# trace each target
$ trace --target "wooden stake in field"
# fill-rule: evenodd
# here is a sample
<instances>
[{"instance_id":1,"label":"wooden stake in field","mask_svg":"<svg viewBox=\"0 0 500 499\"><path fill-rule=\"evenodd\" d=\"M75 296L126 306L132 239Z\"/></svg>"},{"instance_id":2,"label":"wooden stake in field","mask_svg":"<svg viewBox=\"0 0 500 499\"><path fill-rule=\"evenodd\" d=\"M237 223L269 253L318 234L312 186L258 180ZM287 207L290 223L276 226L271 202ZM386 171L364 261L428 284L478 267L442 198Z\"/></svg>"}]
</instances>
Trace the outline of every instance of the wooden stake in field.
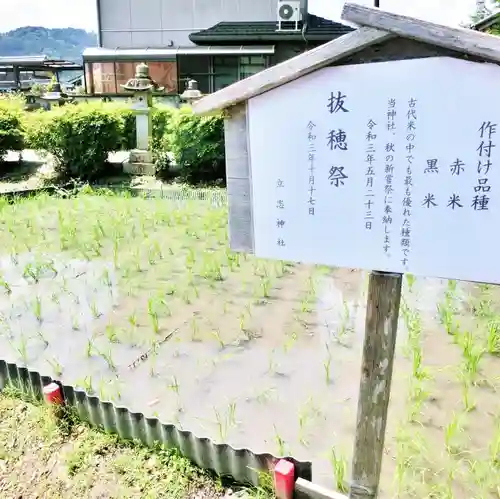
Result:
<instances>
[{"instance_id":1,"label":"wooden stake in field","mask_svg":"<svg viewBox=\"0 0 500 499\"><path fill-rule=\"evenodd\" d=\"M349 498L354 499L363 499L376 497L382 464L383 451L392 376L402 284L402 275L375 271L369 275L369 282L366 317L357 421L352 467L352 476Z\"/></svg>"},{"instance_id":2,"label":"wooden stake in field","mask_svg":"<svg viewBox=\"0 0 500 499\"><path fill-rule=\"evenodd\" d=\"M377 498L382 463L403 273L472 281L500 283L500 268L497 262L496 222L500 217L500 203L494 193L500 186L500 157L500 103L497 98L500 75L500 38L462 28L447 27L369 7L349 3L344 6L343 18L362 27L210 95L193 105L196 113L207 113L226 109L226 153L230 243L233 250L252 253L260 257L370 270L369 290L350 495L351 499ZM313 486L307 497L333 497ZM302 479L298 487L302 496L307 486ZM481 258L477 251L477 242L481 240Z\"/></svg>"}]
</instances>

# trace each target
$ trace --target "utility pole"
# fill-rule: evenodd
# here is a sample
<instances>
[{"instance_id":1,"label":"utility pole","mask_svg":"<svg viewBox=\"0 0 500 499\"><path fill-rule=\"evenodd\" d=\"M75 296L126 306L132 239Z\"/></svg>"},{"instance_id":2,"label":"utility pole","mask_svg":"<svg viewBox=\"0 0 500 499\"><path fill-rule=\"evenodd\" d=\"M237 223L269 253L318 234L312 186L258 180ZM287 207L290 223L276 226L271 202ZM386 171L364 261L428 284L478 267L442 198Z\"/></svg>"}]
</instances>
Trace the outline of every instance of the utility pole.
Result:
<instances>
[{"instance_id":1,"label":"utility pole","mask_svg":"<svg viewBox=\"0 0 500 499\"><path fill-rule=\"evenodd\" d=\"M379 8L380 6L380 0L374 0L374 7Z\"/></svg>"}]
</instances>

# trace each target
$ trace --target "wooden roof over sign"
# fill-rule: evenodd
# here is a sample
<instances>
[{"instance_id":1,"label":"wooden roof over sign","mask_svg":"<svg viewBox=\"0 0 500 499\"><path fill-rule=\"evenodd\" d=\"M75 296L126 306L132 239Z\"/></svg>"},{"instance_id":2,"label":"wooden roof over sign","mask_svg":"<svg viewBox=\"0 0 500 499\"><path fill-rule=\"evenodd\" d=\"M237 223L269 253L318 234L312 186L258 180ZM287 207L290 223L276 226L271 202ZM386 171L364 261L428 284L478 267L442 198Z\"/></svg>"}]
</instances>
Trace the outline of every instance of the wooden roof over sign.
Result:
<instances>
[{"instance_id":1,"label":"wooden roof over sign","mask_svg":"<svg viewBox=\"0 0 500 499\"><path fill-rule=\"evenodd\" d=\"M230 107L285 84L345 58L372 45L377 44L398 36L411 39L452 50L494 62L500 62L500 37L491 35L465 28L450 27L422 20L348 2L344 7L341 19L357 24L360 28L323 45L249 77L203 98L193 105L194 111L199 114L206 114Z\"/></svg>"}]
</instances>

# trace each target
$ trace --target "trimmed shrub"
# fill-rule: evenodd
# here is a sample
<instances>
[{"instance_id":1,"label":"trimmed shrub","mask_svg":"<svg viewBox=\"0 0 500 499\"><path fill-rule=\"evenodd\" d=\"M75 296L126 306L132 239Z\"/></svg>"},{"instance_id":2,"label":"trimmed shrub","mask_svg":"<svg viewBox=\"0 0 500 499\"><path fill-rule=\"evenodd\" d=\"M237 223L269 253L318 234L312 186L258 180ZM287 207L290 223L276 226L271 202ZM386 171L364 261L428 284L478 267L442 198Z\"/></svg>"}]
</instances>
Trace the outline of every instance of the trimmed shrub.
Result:
<instances>
[{"instance_id":1,"label":"trimmed shrub","mask_svg":"<svg viewBox=\"0 0 500 499\"><path fill-rule=\"evenodd\" d=\"M122 141L120 149L127 151L136 148L136 119L131 109L122 109L120 110L123 122L122 129Z\"/></svg>"},{"instance_id":2,"label":"trimmed shrub","mask_svg":"<svg viewBox=\"0 0 500 499\"><path fill-rule=\"evenodd\" d=\"M19 114L13 110L6 107L0 106L0 162L4 161L7 152L11 150L16 151L22 151L24 147L24 137Z\"/></svg>"},{"instance_id":3,"label":"trimmed shrub","mask_svg":"<svg viewBox=\"0 0 500 499\"><path fill-rule=\"evenodd\" d=\"M177 109L164 106L158 106L154 108L152 115L152 136L151 147L154 161L156 168L156 173L159 178L166 180L170 179L174 176L171 170L171 161L169 155L169 136L168 131L170 126L178 111Z\"/></svg>"},{"instance_id":4,"label":"trimmed shrub","mask_svg":"<svg viewBox=\"0 0 500 499\"><path fill-rule=\"evenodd\" d=\"M55 163L55 171L61 179L75 178L86 180L94 180L109 173L107 162L108 154L121 149L123 138L124 115L123 110L116 107L100 103L94 104L67 105L45 113L38 113L38 120L32 120L31 125L28 129L28 141L32 148L47 151L53 155Z\"/></svg>"},{"instance_id":5,"label":"trimmed shrub","mask_svg":"<svg viewBox=\"0 0 500 499\"><path fill-rule=\"evenodd\" d=\"M224 121L222 115L210 116L195 116L190 108L184 107L179 110L171 121L168 127L168 147L173 154L178 167L181 180L194 184L221 181L225 181L225 157L224 134Z\"/></svg>"}]
</instances>

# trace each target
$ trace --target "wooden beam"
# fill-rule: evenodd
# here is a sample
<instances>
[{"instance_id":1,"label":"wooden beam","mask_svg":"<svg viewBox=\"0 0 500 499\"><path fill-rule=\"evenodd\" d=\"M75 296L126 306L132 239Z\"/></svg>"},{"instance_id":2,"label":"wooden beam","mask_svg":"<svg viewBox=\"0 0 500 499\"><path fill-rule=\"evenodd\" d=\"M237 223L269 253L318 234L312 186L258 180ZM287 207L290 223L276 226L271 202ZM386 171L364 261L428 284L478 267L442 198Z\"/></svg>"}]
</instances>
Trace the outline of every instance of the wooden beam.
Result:
<instances>
[{"instance_id":1,"label":"wooden beam","mask_svg":"<svg viewBox=\"0 0 500 499\"><path fill-rule=\"evenodd\" d=\"M363 28L351 32L327 43L237 82L212 94L206 96L193 104L194 113L203 114L211 113L237 104L306 75L348 56L373 44L380 43L394 36L384 31L371 28Z\"/></svg>"},{"instance_id":2,"label":"wooden beam","mask_svg":"<svg viewBox=\"0 0 500 499\"><path fill-rule=\"evenodd\" d=\"M298 478L295 483L294 493L294 499L347 499L347 496L334 491L332 491L316 484L310 482L301 478Z\"/></svg>"},{"instance_id":3,"label":"wooden beam","mask_svg":"<svg viewBox=\"0 0 500 499\"><path fill-rule=\"evenodd\" d=\"M382 462L393 366L402 284L402 274L373 271L370 275L369 282L364 341L356 432L353 456L349 499L373 499L377 497Z\"/></svg>"},{"instance_id":4,"label":"wooden beam","mask_svg":"<svg viewBox=\"0 0 500 499\"><path fill-rule=\"evenodd\" d=\"M254 249L251 171L247 108L246 101L230 109L228 115L225 119L225 143L227 190L229 209L229 232L230 248L234 251L253 253Z\"/></svg>"},{"instance_id":5,"label":"wooden beam","mask_svg":"<svg viewBox=\"0 0 500 499\"><path fill-rule=\"evenodd\" d=\"M346 3L343 10L342 19L363 26L367 26L387 31L399 36L408 38L475 56L500 63L500 38L498 37L464 28L449 27L415 18L392 13L371 7L364 6L353 3Z\"/></svg>"}]
</instances>

